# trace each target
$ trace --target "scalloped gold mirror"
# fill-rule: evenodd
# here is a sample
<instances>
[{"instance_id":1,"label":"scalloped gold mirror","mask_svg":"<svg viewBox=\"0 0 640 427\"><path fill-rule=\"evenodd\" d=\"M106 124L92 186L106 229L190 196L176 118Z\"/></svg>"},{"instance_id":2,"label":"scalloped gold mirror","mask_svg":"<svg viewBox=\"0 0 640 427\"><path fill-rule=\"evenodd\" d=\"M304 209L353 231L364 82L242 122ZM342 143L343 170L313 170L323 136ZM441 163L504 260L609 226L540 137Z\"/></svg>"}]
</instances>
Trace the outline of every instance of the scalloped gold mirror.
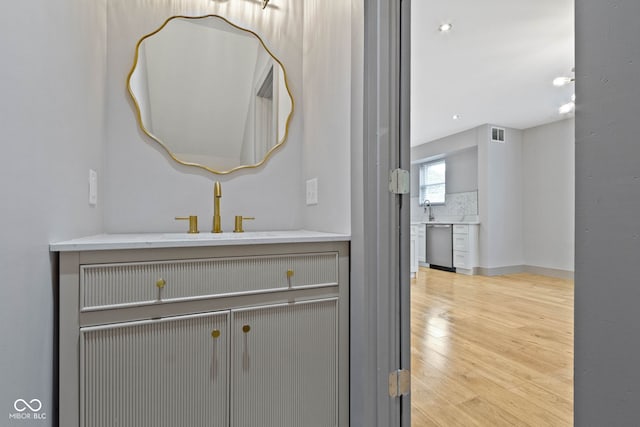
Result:
<instances>
[{"instance_id":1,"label":"scalloped gold mirror","mask_svg":"<svg viewBox=\"0 0 640 427\"><path fill-rule=\"evenodd\" d=\"M199 167L217 174L225 174L243 168L256 167L264 163L286 140L294 104L283 65L270 51L256 33L240 27L217 15L198 17L175 16L167 19L159 29L143 37L137 44L133 66L127 80L128 90L134 102L139 125L146 134L161 145L173 159L182 164Z\"/></svg>"}]
</instances>

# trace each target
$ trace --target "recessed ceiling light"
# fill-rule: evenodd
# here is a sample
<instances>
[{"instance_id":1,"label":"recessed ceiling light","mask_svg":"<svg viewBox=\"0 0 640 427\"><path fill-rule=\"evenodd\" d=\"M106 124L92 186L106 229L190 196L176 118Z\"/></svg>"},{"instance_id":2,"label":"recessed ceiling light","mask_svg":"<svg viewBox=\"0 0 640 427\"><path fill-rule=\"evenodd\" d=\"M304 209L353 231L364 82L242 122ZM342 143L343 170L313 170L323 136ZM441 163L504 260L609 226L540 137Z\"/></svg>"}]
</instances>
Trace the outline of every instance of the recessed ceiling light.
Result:
<instances>
[{"instance_id":1,"label":"recessed ceiling light","mask_svg":"<svg viewBox=\"0 0 640 427\"><path fill-rule=\"evenodd\" d=\"M560 87L565 85L569 83L574 81L574 79L575 78L562 76L563 77L558 77L553 80L553 85L557 87Z\"/></svg>"},{"instance_id":2,"label":"recessed ceiling light","mask_svg":"<svg viewBox=\"0 0 640 427\"><path fill-rule=\"evenodd\" d=\"M449 32L452 28L452 24L450 23L444 23L439 26L438 29L441 32Z\"/></svg>"},{"instance_id":3,"label":"recessed ceiling light","mask_svg":"<svg viewBox=\"0 0 640 427\"><path fill-rule=\"evenodd\" d=\"M462 116L459 114L454 114L452 117L453 120L457 120L461 119Z\"/></svg>"},{"instance_id":4,"label":"recessed ceiling light","mask_svg":"<svg viewBox=\"0 0 640 427\"><path fill-rule=\"evenodd\" d=\"M575 107L575 103L573 102L569 102L560 106L558 110L559 114L568 114L574 111Z\"/></svg>"}]
</instances>

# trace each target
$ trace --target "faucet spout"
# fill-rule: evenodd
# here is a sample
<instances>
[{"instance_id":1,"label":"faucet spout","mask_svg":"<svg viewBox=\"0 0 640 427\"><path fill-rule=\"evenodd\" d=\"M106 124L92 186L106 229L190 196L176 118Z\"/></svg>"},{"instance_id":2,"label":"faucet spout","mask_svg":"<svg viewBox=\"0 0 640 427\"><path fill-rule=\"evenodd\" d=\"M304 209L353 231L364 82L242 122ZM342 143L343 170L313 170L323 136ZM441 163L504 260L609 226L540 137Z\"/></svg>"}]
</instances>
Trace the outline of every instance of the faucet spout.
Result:
<instances>
[{"instance_id":1,"label":"faucet spout","mask_svg":"<svg viewBox=\"0 0 640 427\"><path fill-rule=\"evenodd\" d=\"M423 203L425 212L429 211L428 212L428 220L430 221L434 221L435 219L434 215L433 215L431 203L428 199L425 199Z\"/></svg>"},{"instance_id":2,"label":"faucet spout","mask_svg":"<svg viewBox=\"0 0 640 427\"><path fill-rule=\"evenodd\" d=\"M222 197L221 183L217 181L214 184L214 209L213 222L212 233L221 233L222 231L221 227L220 204L220 200Z\"/></svg>"}]
</instances>

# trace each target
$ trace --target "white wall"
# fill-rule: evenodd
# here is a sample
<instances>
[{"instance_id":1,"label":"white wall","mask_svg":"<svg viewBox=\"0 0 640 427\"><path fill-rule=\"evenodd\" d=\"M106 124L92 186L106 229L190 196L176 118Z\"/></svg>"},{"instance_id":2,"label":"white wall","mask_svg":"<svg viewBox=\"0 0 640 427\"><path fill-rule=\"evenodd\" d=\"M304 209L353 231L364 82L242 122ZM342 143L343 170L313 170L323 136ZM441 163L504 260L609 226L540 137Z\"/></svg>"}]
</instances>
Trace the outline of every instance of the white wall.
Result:
<instances>
[{"instance_id":1,"label":"white wall","mask_svg":"<svg viewBox=\"0 0 640 427\"><path fill-rule=\"evenodd\" d=\"M210 231L213 212L213 181L222 181L222 228L228 231L232 231L234 215L256 216L256 220L246 224L246 230L293 229L302 227L303 189L301 174L302 166L302 136L303 117L300 109L303 97L302 72L303 3L292 0L282 0L264 10L256 3L243 1L225 2L185 2L178 0L110 0L108 4L108 36L107 107L108 127L106 156L108 181L105 191L105 228L107 232L186 231L185 224L172 219L177 215L199 215L201 231ZM198 169L177 164L155 143L141 133L136 122L132 104L126 91L126 77L132 65L136 41L159 26L170 16L180 14L195 16L217 12L237 24L260 34L266 44L285 66L296 105L288 140L262 168L235 172L229 175L217 176Z\"/></svg>"},{"instance_id":2,"label":"white wall","mask_svg":"<svg viewBox=\"0 0 640 427\"><path fill-rule=\"evenodd\" d=\"M570 271L574 271L574 225L575 211L574 207L575 163L575 120L567 119L546 125L528 129L523 132L522 156L523 165L524 260L526 265Z\"/></svg>"},{"instance_id":3,"label":"white wall","mask_svg":"<svg viewBox=\"0 0 640 427\"><path fill-rule=\"evenodd\" d=\"M477 180L478 172L477 147L473 147L450 154L446 156L447 161L446 166L446 181L447 193L456 193L476 191L478 187Z\"/></svg>"},{"instance_id":4,"label":"white wall","mask_svg":"<svg viewBox=\"0 0 640 427\"><path fill-rule=\"evenodd\" d=\"M40 414L46 413L47 419L37 425L52 426L54 417L53 372L55 266L48 249L49 242L100 232L104 198L96 208L89 207L87 185L89 168L97 169L100 183L104 182L103 168L106 32L105 1L66 0L57 2L35 0L27 2L3 2L0 6L0 48L3 64L0 82L0 128L2 132L2 150L0 176L1 219L0 242L0 333L2 344L0 355L0 407L3 426L24 425L32 423L7 418L16 399L40 399L43 405Z\"/></svg>"},{"instance_id":5,"label":"white wall","mask_svg":"<svg viewBox=\"0 0 640 427\"><path fill-rule=\"evenodd\" d=\"M318 178L318 204L309 206L304 210L304 224L308 228L324 231L350 233L351 180L350 173L351 131L351 77L351 2L342 1L310 0L305 2L304 21L303 76L304 94L303 102L304 124L303 181L312 178Z\"/></svg>"},{"instance_id":6,"label":"white wall","mask_svg":"<svg viewBox=\"0 0 640 427\"><path fill-rule=\"evenodd\" d=\"M523 187L522 170L522 131L506 128L505 133L506 143L489 143L489 124L476 128L478 147L478 202L480 221L479 245L480 249L480 267L487 269L518 266L522 266L524 262L523 251L523 214L522 191Z\"/></svg>"},{"instance_id":7,"label":"white wall","mask_svg":"<svg viewBox=\"0 0 640 427\"><path fill-rule=\"evenodd\" d=\"M477 127L469 130L457 133L440 139L411 147L411 161L418 161L437 155L456 151L476 146L477 144Z\"/></svg>"}]
</instances>

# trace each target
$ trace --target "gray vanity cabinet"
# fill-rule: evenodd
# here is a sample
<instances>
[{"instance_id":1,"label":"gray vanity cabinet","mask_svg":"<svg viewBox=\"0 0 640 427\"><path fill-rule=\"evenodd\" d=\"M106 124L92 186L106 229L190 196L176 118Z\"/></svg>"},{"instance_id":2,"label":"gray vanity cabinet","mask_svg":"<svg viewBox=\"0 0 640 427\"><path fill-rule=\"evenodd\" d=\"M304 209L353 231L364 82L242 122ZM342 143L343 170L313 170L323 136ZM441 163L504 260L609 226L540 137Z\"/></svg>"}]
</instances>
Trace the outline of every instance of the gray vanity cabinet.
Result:
<instances>
[{"instance_id":1,"label":"gray vanity cabinet","mask_svg":"<svg viewBox=\"0 0 640 427\"><path fill-rule=\"evenodd\" d=\"M337 337L338 299L331 299L232 311L232 371L231 378L232 426L274 426L289 427L312 426L337 426L338 397L337 392L338 356L338 342Z\"/></svg>"},{"instance_id":2,"label":"gray vanity cabinet","mask_svg":"<svg viewBox=\"0 0 640 427\"><path fill-rule=\"evenodd\" d=\"M60 252L60 346L59 350L60 376L60 425L67 427L173 427L177 426L264 427L348 427L348 242L317 242L242 246L78 251Z\"/></svg>"},{"instance_id":3,"label":"gray vanity cabinet","mask_svg":"<svg viewBox=\"0 0 640 427\"><path fill-rule=\"evenodd\" d=\"M208 426L223 427L228 426L228 365L228 312L191 315L82 328L80 338L80 367L81 425L101 427L120 426L153 427L162 426Z\"/></svg>"}]
</instances>

